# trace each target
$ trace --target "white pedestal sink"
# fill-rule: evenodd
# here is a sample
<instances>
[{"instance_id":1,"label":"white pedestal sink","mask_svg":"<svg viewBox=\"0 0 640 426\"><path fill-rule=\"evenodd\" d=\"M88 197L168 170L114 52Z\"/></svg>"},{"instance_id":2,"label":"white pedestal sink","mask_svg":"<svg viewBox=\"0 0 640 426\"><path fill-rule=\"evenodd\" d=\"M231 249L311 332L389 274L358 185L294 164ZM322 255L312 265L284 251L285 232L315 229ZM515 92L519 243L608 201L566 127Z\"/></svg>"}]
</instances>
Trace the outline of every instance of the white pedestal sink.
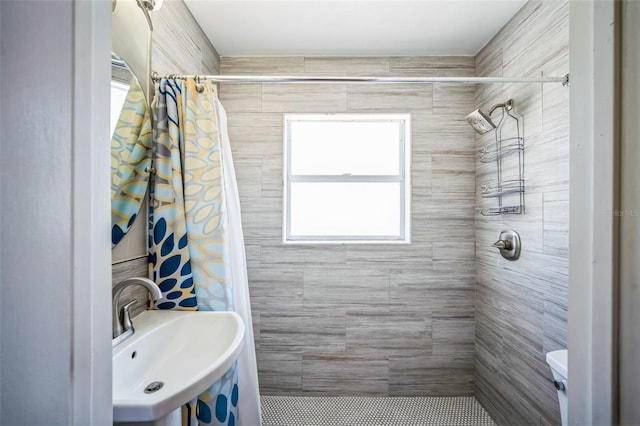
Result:
<instances>
[{"instance_id":1,"label":"white pedestal sink","mask_svg":"<svg viewBox=\"0 0 640 426\"><path fill-rule=\"evenodd\" d=\"M168 415L207 389L221 377L235 361L241 352L245 326L240 316L233 312L189 312L167 311L146 311L132 320L135 331L133 336L113 349L113 412L114 422L143 422L151 424L166 424L173 415Z\"/></svg>"}]
</instances>

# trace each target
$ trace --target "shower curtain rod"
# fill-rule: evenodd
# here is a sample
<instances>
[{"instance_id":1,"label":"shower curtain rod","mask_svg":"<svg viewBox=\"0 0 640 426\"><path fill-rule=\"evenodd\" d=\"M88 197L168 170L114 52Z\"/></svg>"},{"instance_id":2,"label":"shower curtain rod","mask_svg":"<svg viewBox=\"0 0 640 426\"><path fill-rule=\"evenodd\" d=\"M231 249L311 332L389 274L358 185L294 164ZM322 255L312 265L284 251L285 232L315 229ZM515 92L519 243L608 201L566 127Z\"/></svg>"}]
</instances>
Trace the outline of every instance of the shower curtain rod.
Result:
<instances>
[{"instance_id":1,"label":"shower curtain rod","mask_svg":"<svg viewBox=\"0 0 640 426\"><path fill-rule=\"evenodd\" d=\"M165 77L173 79L181 79L194 78L200 81L206 80L223 83L241 82L246 83L477 83L481 84L502 83L561 83L567 87L569 83L569 73L561 77L399 77L375 77L357 76L353 77L345 76L272 76L250 75L181 75L173 74ZM152 75L153 81L159 81L161 77L155 71Z\"/></svg>"}]
</instances>

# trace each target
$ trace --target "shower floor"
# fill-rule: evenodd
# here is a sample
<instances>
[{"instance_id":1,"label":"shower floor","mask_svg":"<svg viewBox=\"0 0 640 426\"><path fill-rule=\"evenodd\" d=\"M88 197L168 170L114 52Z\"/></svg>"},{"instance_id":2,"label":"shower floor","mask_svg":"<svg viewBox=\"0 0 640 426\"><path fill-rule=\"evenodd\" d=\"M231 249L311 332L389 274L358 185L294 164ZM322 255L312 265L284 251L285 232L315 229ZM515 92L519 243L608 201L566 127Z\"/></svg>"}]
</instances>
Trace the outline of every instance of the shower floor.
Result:
<instances>
[{"instance_id":1,"label":"shower floor","mask_svg":"<svg viewBox=\"0 0 640 426\"><path fill-rule=\"evenodd\" d=\"M435 426L477 426L495 426L494 422L486 411L474 397L302 397L280 396L261 396L263 426Z\"/></svg>"}]
</instances>

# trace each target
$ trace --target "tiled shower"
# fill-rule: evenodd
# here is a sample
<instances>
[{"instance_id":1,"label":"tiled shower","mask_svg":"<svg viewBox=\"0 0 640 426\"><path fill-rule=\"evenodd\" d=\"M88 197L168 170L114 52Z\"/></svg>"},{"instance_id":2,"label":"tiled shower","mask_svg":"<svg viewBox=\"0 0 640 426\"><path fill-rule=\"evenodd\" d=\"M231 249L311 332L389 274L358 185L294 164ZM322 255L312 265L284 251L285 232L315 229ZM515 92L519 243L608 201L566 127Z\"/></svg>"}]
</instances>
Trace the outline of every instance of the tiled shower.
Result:
<instances>
[{"instance_id":1,"label":"tiled shower","mask_svg":"<svg viewBox=\"0 0 640 426\"><path fill-rule=\"evenodd\" d=\"M428 395L473 395L474 323L474 135L464 118L474 105L475 85L432 85L390 84L363 85L327 84L278 85L274 84L221 84L221 99L227 110L242 207L260 382L264 394L287 395L366 395L389 396ZM405 245L282 245L282 169L283 113L412 113L412 243ZM221 58L222 74L309 75L347 73L353 75L474 75L474 59L469 57L397 57L353 58L287 57L275 58Z\"/></svg>"},{"instance_id":2,"label":"tiled shower","mask_svg":"<svg viewBox=\"0 0 640 426\"><path fill-rule=\"evenodd\" d=\"M230 135L240 192L261 393L274 396L391 396L396 397L475 396L498 424L559 423L558 402L543 355L548 351L566 347L568 260L568 90L560 85L526 84L378 84L374 85L227 83L220 85L220 98L228 113ZM283 113L410 113L412 120L411 196L412 244L380 245L282 245ZM563 75L568 73L568 1L530 0L475 57L219 57L182 2L167 2L154 19L152 68L159 73L191 73L252 75L530 76ZM493 170L478 161L477 148L490 142L493 133L477 136L464 117L476 108L485 107L513 98L516 112L524 117L526 214L483 217L478 210L488 205L478 192ZM491 245L502 229L516 229L523 239L523 254L517 262L505 261ZM144 259L117 265L117 279L144 269Z\"/></svg>"}]
</instances>

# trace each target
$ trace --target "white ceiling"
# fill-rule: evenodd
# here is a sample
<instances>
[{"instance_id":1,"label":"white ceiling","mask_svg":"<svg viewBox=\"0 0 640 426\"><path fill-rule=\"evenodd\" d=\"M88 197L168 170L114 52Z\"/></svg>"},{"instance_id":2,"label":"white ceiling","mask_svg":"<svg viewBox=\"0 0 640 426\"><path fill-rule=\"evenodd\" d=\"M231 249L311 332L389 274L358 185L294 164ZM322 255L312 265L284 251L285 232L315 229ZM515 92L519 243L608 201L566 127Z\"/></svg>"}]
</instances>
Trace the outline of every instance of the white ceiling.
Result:
<instances>
[{"instance_id":1,"label":"white ceiling","mask_svg":"<svg viewBox=\"0 0 640 426\"><path fill-rule=\"evenodd\" d=\"M350 56L388 55L475 55L522 6L527 0L385 0L293 0L281 1L259 0L185 0L188 7L215 47L222 56L263 55L321 55Z\"/></svg>"}]
</instances>

